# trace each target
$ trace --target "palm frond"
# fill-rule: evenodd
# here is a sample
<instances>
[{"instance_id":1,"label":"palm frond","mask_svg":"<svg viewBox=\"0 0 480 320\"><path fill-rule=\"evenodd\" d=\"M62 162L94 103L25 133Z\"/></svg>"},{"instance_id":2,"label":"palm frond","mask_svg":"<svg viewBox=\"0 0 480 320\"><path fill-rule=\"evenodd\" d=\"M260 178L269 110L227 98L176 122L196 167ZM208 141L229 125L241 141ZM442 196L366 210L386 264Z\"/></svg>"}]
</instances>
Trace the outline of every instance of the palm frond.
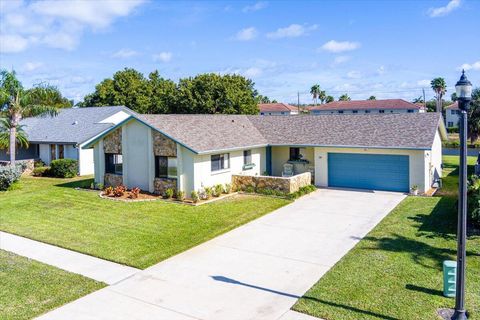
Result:
<instances>
[{"instance_id":1,"label":"palm frond","mask_svg":"<svg viewBox=\"0 0 480 320\"><path fill-rule=\"evenodd\" d=\"M0 149L8 149L9 147L10 139L9 141L10 135L11 123L9 119L5 118L0 118ZM16 130L16 144L21 147L28 148L29 146L29 141L26 133L24 129L25 125L17 125Z\"/></svg>"}]
</instances>

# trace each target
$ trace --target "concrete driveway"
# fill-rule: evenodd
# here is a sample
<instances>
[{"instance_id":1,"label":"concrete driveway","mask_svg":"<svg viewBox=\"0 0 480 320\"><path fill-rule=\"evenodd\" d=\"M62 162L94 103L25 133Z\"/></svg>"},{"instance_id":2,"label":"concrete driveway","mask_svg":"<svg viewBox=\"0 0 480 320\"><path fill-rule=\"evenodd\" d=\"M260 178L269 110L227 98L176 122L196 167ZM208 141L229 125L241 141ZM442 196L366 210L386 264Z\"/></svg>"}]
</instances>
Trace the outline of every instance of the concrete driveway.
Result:
<instances>
[{"instance_id":1,"label":"concrete driveway","mask_svg":"<svg viewBox=\"0 0 480 320\"><path fill-rule=\"evenodd\" d=\"M288 311L298 298L302 295L406 196L398 193L321 189L283 208L138 273L116 284L93 293L44 315L40 319L163 319L168 320L185 319L242 319L294 319Z\"/></svg>"}]
</instances>

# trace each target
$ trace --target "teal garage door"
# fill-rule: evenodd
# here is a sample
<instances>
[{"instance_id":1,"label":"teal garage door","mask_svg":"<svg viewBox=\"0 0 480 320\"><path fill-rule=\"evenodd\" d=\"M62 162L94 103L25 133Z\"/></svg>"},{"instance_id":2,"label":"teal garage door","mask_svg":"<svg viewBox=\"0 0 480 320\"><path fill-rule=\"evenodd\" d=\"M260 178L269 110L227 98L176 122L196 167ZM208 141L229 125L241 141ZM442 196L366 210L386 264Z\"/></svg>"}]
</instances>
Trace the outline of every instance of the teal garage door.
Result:
<instances>
[{"instance_id":1,"label":"teal garage door","mask_svg":"<svg viewBox=\"0 0 480 320\"><path fill-rule=\"evenodd\" d=\"M380 190L406 192L409 192L409 156L397 155L363 154L337 153L328 153L328 183L329 187L355 188L362 189Z\"/></svg>"}]
</instances>

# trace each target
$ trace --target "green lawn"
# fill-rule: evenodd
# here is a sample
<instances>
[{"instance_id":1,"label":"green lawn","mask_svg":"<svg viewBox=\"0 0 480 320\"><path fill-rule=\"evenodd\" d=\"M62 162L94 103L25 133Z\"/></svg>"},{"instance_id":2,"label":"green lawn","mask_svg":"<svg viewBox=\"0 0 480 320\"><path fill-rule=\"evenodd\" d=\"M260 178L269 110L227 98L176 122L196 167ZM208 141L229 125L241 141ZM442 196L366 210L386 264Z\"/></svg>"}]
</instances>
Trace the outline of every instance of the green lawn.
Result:
<instances>
[{"instance_id":1,"label":"green lawn","mask_svg":"<svg viewBox=\"0 0 480 320\"><path fill-rule=\"evenodd\" d=\"M293 306L294 310L330 320L387 319L438 319L436 312L437 308L454 307L454 300L442 297L442 260L455 259L456 249L456 193L458 182L457 157L444 157L445 169L444 189L439 196L429 198L419 197L408 197L398 206L323 277ZM469 319L480 319L480 237L469 237L467 248L468 252L467 273L467 309L470 313ZM471 158L469 163L473 164L475 158Z\"/></svg>"},{"instance_id":2,"label":"green lawn","mask_svg":"<svg viewBox=\"0 0 480 320\"><path fill-rule=\"evenodd\" d=\"M105 286L104 284L84 277L79 275L67 272L48 265L25 258L2 250L0 250L0 319L13 319L17 320L22 319L30 319L101 288Z\"/></svg>"},{"instance_id":3,"label":"green lawn","mask_svg":"<svg viewBox=\"0 0 480 320\"><path fill-rule=\"evenodd\" d=\"M81 184L89 186L92 180L79 178L67 180L48 178L40 178L26 177L11 191L0 193L0 230L20 235L113 261L140 268L145 268L274 210L291 202L287 200L261 196L237 196L196 207L160 201L129 203L101 199L96 192L76 190L72 188Z\"/></svg>"}]
</instances>

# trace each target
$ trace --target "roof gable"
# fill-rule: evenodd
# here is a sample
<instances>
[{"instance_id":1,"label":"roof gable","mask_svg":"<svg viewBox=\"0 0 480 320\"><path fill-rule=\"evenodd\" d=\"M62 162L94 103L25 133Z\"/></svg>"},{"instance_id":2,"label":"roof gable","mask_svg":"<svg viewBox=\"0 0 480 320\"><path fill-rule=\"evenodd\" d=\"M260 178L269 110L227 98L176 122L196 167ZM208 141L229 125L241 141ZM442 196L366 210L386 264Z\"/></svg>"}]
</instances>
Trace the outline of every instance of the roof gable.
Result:
<instances>
[{"instance_id":1,"label":"roof gable","mask_svg":"<svg viewBox=\"0 0 480 320\"><path fill-rule=\"evenodd\" d=\"M423 107L409 102L402 99L385 99L381 100L363 100L341 101L336 101L332 102L322 105L315 106L308 108L311 110L323 110L327 111L334 110L366 110L373 109L377 110L384 109L411 109L416 110L423 109Z\"/></svg>"},{"instance_id":2,"label":"roof gable","mask_svg":"<svg viewBox=\"0 0 480 320\"><path fill-rule=\"evenodd\" d=\"M260 110L260 112L298 112L298 108L288 104L284 103L266 103L264 104L259 104L258 106Z\"/></svg>"}]
</instances>

